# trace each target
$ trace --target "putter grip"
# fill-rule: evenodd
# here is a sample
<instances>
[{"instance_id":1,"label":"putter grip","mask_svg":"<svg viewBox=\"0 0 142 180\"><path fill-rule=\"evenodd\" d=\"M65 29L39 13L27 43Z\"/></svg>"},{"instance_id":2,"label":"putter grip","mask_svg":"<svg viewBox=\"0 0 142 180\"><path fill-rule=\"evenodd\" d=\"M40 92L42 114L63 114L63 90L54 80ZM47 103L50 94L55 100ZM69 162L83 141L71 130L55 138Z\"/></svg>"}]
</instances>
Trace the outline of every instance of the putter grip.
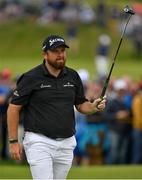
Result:
<instances>
[{"instance_id":1,"label":"putter grip","mask_svg":"<svg viewBox=\"0 0 142 180\"><path fill-rule=\"evenodd\" d=\"M107 78L105 82L100 96L101 100L103 100L103 98L106 92L106 90L108 86L109 78Z\"/></svg>"},{"instance_id":2,"label":"putter grip","mask_svg":"<svg viewBox=\"0 0 142 180\"><path fill-rule=\"evenodd\" d=\"M98 106L103 99L104 96L107 88L108 86L109 79L107 78L104 84L100 97L101 101L97 104L97 107L99 110Z\"/></svg>"},{"instance_id":3,"label":"putter grip","mask_svg":"<svg viewBox=\"0 0 142 180\"><path fill-rule=\"evenodd\" d=\"M102 92L100 96L100 97L103 101L104 94L105 96L106 88L108 88L104 86L102 90Z\"/></svg>"}]
</instances>

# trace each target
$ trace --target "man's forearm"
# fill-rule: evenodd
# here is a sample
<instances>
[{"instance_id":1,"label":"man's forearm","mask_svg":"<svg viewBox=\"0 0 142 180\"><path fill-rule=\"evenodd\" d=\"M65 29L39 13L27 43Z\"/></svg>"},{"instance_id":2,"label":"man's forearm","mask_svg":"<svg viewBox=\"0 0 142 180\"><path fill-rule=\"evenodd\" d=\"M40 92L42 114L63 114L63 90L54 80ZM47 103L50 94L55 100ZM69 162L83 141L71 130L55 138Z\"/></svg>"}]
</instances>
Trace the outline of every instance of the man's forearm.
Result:
<instances>
[{"instance_id":1,"label":"man's forearm","mask_svg":"<svg viewBox=\"0 0 142 180\"><path fill-rule=\"evenodd\" d=\"M95 112L104 110L106 101L106 97L104 97L103 100L99 98L93 101L95 102L92 103L88 101L87 101L82 104L77 105L76 107L78 111L84 114L90 114L95 113Z\"/></svg>"},{"instance_id":2,"label":"man's forearm","mask_svg":"<svg viewBox=\"0 0 142 180\"><path fill-rule=\"evenodd\" d=\"M88 102L86 102L82 104L77 106L77 110L82 113L85 114L89 114L93 113L97 111L96 105L92 103Z\"/></svg>"},{"instance_id":3,"label":"man's forearm","mask_svg":"<svg viewBox=\"0 0 142 180\"><path fill-rule=\"evenodd\" d=\"M9 106L7 113L7 117L8 131L9 139L13 140L14 139L18 139L18 130L19 118L19 114L21 107L22 106L10 105Z\"/></svg>"}]
</instances>

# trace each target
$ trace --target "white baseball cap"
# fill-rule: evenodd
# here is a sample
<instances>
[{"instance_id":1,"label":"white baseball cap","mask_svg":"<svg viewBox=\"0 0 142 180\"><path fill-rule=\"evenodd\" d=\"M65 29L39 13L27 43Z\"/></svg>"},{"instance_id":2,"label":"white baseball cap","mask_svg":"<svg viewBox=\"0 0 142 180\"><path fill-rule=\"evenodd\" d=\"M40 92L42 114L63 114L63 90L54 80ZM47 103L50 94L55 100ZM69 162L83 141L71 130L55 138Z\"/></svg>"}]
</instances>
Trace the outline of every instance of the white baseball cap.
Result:
<instances>
[{"instance_id":1,"label":"white baseball cap","mask_svg":"<svg viewBox=\"0 0 142 180\"><path fill-rule=\"evenodd\" d=\"M115 81L113 86L114 90L124 90L128 87L127 86L126 82L122 79L119 79Z\"/></svg>"},{"instance_id":2,"label":"white baseball cap","mask_svg":"<svg viewBox=\"0 0 142 180\"><path fill-rule=\"evenodd\" d=\"M89 72L85 69L80 69L77 71L80 77L83 82L87 82L89 79Z\"/></svg>"}]
</instances>

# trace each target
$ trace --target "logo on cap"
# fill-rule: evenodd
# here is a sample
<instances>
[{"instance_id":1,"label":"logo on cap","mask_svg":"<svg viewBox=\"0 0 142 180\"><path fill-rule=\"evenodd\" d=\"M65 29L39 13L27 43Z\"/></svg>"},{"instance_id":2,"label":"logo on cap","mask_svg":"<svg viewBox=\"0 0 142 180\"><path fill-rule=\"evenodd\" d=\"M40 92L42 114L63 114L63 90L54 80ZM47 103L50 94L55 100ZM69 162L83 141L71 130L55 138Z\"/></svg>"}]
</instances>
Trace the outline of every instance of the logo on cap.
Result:
<instances>
[{"instance_id":1,"label":"logo on cap","mask_svg":"<svg viewBox=\"0 0 142 180\"><path fill-rule=\"evenodd\" d=\"M49 45L51 46L56 42L64 42L64 40L60 38L57 38L49 40Z\"/></svg>"}]
</instances>

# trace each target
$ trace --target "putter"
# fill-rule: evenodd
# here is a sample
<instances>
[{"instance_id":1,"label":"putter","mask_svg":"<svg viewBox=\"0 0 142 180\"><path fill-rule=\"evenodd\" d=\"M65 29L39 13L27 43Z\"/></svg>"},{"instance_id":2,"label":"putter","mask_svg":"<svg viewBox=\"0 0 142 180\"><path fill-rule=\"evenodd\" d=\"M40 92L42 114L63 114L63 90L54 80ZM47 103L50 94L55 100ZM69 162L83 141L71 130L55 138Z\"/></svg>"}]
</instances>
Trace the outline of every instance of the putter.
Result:
<instances>
[{"instance_id":1,"label":"putter","mask_svg":"<svg viewBox=\"0 0 142 180\"><path fill-rule=\"evenodd\" d=\"M122 42L124 34L125 34L126 29L131 17L133 17L131 16L135 14L135 12L128 6L127 5L124 9L124 12L128 14L129 14L128 19L126 23L123 31L121 35L121 38L119 42L118 47L114 56L110 70L106 79L103 86L102 91L100 97L102 101L103 99L103 98L106 92L109 82L112 72L114 65L116 61L116 58L117 56Z\"/></svg>"}]
</instances>

